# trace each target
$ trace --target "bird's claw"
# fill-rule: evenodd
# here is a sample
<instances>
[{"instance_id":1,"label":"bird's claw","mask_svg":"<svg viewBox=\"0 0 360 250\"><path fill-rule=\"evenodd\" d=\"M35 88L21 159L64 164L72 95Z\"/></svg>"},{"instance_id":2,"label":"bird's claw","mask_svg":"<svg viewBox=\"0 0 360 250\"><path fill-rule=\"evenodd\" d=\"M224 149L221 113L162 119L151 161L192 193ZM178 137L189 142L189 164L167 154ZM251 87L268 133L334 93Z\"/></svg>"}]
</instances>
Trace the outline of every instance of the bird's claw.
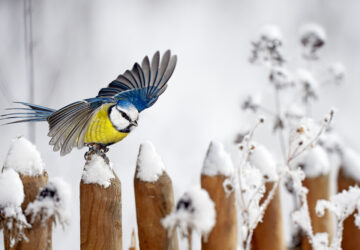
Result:
<instances>
[{"instance_id":1,"label":"bird's claw","mask_svg":"<svg viewBox=\"0 0 360 250\"><path fill-rule=\"evenodd\" d=\"M85 154L84 157L86 161L90 160L91 155L96 154L102 157L107 164L109 164L110 160L109 159L106 155L106 154L109 150L109 148L108 147L97 144L90 144L92 145L88 145L89 149Z\"/></svg>"}]
</instances>

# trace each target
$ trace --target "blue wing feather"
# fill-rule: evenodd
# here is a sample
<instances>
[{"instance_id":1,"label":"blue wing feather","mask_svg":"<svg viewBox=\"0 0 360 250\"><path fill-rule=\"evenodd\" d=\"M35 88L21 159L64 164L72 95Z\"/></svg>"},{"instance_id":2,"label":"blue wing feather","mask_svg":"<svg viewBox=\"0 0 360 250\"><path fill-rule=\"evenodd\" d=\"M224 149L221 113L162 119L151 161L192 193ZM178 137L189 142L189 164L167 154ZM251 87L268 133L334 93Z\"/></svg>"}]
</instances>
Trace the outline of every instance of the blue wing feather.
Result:
<instances>
[{"instance_id":1,"label":"blue wing feather","mask_svg":"<svg viewBox=\"0 0 360 250\"><path fill-rule=\"evenodd\" d=\"M167 86L167 83L175 68L177 59L176 55L172 55L169 50L165 52L160 62L160 56L159 51L155 53L150 64L149 58L146 56L143 60L141 66L137 63L135 63L131 71L127 70L115 80L108 85L108 87L101 89L97 97L95 98L109 98L116 101L118 100L125 99L129 101L137 108L139 112L151 106L156 102L158 98L165 90Z\"/></svg>"}]
</instances>

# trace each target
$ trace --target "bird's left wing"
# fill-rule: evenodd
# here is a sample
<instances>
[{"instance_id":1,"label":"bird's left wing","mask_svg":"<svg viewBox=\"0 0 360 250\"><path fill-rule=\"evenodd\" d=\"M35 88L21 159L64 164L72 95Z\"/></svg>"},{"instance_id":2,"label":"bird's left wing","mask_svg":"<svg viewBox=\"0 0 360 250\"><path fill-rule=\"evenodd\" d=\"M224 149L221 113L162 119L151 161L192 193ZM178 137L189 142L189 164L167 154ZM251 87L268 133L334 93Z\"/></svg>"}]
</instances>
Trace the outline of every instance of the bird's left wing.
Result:
<instances>
[{"instance_id":1,"label":"bird's left wing","mask_svg":"<svg viewBox=\"0 0 360 250\"><path fill-rule=\"evenodd\" d=\"M82 148L84 145L84 139L89 125L93 116L101 109L102 105L113 102L112 100L107 98L92 98L81 101L75 102L64 107L51 114L47 119L49 126L49 131L48 136L52 137L49 144L54 146L52 150L57 151L61 149L60 154L63 155L70 153L73 147Z\"/></svg>"},{"instance_id":2,"label":"bird's left wing","mask_svg":"<svg viewBox=\"0 0 360 250\"><path fill-rule=\"evenodd\" d=\"M135 63L132 69L126 71L115 80L109 84L106 88L101 89L97 97L112 98L116 100L125 99L131 102L138 110L140 112L154 104L158 98L165 90L167 86L167 83L175 68L177 60L176 55L171 55L170 50L166 50L160 62L160 53L156 52L152 58L151 63L147 56L142 60L141 66L137 63Z\"/></svg>"}]
</instances>

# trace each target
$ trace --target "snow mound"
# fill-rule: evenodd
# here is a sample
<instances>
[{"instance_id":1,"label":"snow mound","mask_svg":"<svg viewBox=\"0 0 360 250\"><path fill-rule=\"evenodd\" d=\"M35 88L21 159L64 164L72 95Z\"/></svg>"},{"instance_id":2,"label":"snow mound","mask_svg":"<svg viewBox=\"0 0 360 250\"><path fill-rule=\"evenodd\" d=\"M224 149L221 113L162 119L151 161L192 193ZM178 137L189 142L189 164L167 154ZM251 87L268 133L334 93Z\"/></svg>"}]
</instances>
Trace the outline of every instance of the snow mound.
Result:
<instances>
[{"instance_id":1,"label":"snow mound","mask_svg":"<svg viewBox=\"0 0 360 250\"><path fill-rule=\"evenodd\" d=\"M45 187L42 188L35 201L29 204L28 205L25 211L26 215L31 215L33 223L39 217L42 223L46 223L48 219L54 216L57 222L64 226L64 225L68 224L70 216L69 205L70 197L71 193L70 189L70 185L60 178L58 177L50 179L50 180Z\"/></svg>"},{"instance_id":2,"label":"snow mound","mask_svg":"<svg viewBox=\"0 0 360 250\"><path fill-rule=\"evenodd\" d=\"M343 151L342 157L342 161L341 165L345 175L356 180L358 182L360 182L360 157L359 153L354 150L350 148L344 148Z\"/></svg>"},{"instance_id":3,"label":"snow mound","mask_svg":"<svg viewBox=\"0 0 360 250\"><path fill-rule=\"evenodd\" d=\"M112 164L107 164L104 159L100 156L96 154L93 154L90 159L90 160L86 162L82 176L82 179L85 184L98 184L106 188L110 186L111 182L112 181L110 180L115 178L112 168Z\"/></svg>"},{"instance_id":4,"label":"snow mound","mask_svg":"<svg viewBox=\"0 0 360 250\"><path fill-rule=\"evenodd\" d=\"M11 169L5 169L0 175L0 208L11 207L20 207L24 199L24 195L23 184L17 172L10 168Z\"/></svg>"},{"instance_id":5,"label":"snow mound","mask_svg":"<svg viewBox=\"0 0 360 250\"><path fill-rule=\"evenodd\" d=\"M178 226L180 230L185 236L187 233L188 228L193 229L206 238L211 231L215 224L215 216L216 218L215 206L213 202L210 198L207 192L199 187L193 187L183 194L177 203L175 211L174 211L162 220L163 225L170 233Z\"/></svg>"},{"instance_id":6,"label":"snow mound","mask_svg":"<svg viewBox=\"0 0 360 250\"><path fill-rule=\"evenodd\" d=\"M5 168L11 168L20 174L28 176L34 176L41 175L44 171L44 167L45 165L42 159L40 154L35 145L34 145L24 137L19 137L14 139L10 147L5 163Z\"/></svg>"},{"instance_id":7,"label":"snow mound","mask_svg":"<svg viewBox=\"0 0 360 250\"><path fill-rule=\"evenodd\" d=\"M278 178L277 170L277 166L275 161L272 155L265 146L255 143L255 147L254 149L249 156L249 161L251 165L258 169L267 181L276 181Z\"/></svg>"},{"instance_id":8,"label":"snow mound","mask_svg":"<svg viewBox=\"0 0 360 250\"><path fill-rule=\"evenodd\" d=\"M203 165L202 172L203 175L210 176L214 176L218 175L229 176L233 173L233 169L234 169L232 161L230 155L225 151L224 147L221 143L216 141L212 141L209 146Z\"/></svg>"},{"instance_id":9,"label":"snow mound","mask_svg":"<svg viewBox=\"0 0 360 250\"><path fill-rule=\"evenodd\" d=\"M316 146L306 151L301 154L296 158L293 160L292 165L299 167L305 172L306 177L314 178L323 175L328 174L330 170L330 164L328 155L324 149L320 146Z\"/></svg>"},{"instance_id":10,"label":"snow mound","mask_svg":"<svg viewBox=\"0 0 360 250\"><path fill-rule=\"evenodd\" d=\"M136 178L140 179L141 181L148 182L156 182L161 175L162 175L164 170L165 170L165 167L160 156L156 151L154 145L149 141L147 141L142 144L141 143L137 162L137 173Z\"/></svg>"},{"instance_id":11,"label":"snow mound","mask_svg":"<svg viewBox=\"0 0 360 250\"><path fill-rule=\"evenodd\" d=\"M260 30L260 37L263 39L272 41L276 40L280 42L283 40L283 36L281 31L279 27L275 25L270 24L263 26Z\"/></svg>"}]
</instances>

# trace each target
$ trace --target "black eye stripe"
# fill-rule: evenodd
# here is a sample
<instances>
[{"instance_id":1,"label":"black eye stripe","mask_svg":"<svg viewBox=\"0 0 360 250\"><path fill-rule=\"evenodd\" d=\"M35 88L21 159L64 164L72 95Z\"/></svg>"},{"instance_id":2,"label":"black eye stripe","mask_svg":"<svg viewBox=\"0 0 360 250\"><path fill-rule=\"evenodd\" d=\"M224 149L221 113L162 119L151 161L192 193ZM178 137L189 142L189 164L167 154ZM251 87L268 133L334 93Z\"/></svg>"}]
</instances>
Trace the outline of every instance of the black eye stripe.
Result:
<instances>
[{"instance_id":1,"label":"black eye stripe","mask_svg":"<svg viewBox=\"0 0 360 250\"><path fill-rule=\"evenodd\" d=\"M120 110L120 112L122 116L123 117L129 121L131 121L130 117L124 112Z\"/></svg>"}]
</instances>

